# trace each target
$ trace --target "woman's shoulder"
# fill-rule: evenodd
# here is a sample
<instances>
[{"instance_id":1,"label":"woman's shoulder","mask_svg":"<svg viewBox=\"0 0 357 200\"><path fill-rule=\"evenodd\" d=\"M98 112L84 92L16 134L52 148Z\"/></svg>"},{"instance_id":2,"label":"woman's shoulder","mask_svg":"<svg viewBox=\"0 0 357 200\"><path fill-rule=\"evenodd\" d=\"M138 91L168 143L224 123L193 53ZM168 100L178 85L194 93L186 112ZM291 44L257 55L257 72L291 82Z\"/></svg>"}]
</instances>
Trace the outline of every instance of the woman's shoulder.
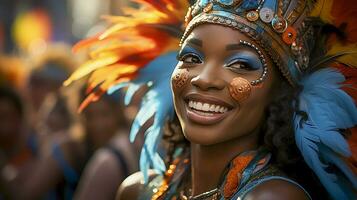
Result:
<instances>
[{"instance_id":1,"label":"woman's shoulder","mask_svg":"<svg viewBox=\"0 0 357 200\"><path fill-rule=\"evenodd\" d=\"M247 199L262 200L260 199L268 200L272 199L277 200L289 199L294 200L307 200L311 199L311 198L307 191L297 182L292 179L273 163L271 159L271 154L263 151L257 153L253 160L248 164L241 174L239 184L237 191L235 191L232 199Z\"/></svg>"},{"instance_id":2,"label":"woman's shoulder","mask_svg":"<svg viewBox=\"0 0 357 200\"><path fill-rule=\"evenodd\" d=\"M244 199L265 200L287 200L285 199L294 200L307 200L311 199L307 192L303 189L304 188L295 182L289 179L281 177L275 177L277 178L272 177L256 185L248 192L246 194Z\"/></svg>"},{"instance_id":3,"label":"woman's shoulder","mask_svg":"<svg viewBox=\"0 0 357 200\"><path fill-rule=\"evenodd\" d=\"M144 190L145 192L147 186L144 181L143 173L139 171L129 176L123 181L118 190L116 198L118 200L127 200L138 199L140 194L144 193ZM149 182L153 179L159 175L154 171L150 169L148 173L149 178Z\"/></svg>"}]
</instances>

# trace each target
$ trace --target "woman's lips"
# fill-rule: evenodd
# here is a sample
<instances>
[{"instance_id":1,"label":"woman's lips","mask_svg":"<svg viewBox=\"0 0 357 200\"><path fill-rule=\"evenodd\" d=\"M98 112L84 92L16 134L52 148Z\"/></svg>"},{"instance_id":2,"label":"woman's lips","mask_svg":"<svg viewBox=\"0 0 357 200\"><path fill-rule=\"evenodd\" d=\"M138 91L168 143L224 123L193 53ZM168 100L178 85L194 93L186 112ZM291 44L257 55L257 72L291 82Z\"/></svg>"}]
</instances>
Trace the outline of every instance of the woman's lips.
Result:
<instances>
[{"instance_id":1,"label":"woman's lips","mask_svg":"<svg viewBox=\"0 0 357 200\"><path fill-rule=\"evenodd\" d=\"M228 114L232 108L232 106L231 105L220 100L215 98L194 94L192 95L188 95L186 98L185 104L187 115L189 120L191 120L196 123L206 125L214 124L224 119Z\"/></svg>"},{"instance_id":2,"label":"woman's lips","mask_svg":"<svg viewBox=\"0 0 357 200\"><path fill-rule=\"evenodd\" d=\"M224 113L208 113L192 109L187 106L186 107L188 119L199 124L207 125L214 124L220 121L226 116L228 112Z\"/></svg>"}]
</instances>

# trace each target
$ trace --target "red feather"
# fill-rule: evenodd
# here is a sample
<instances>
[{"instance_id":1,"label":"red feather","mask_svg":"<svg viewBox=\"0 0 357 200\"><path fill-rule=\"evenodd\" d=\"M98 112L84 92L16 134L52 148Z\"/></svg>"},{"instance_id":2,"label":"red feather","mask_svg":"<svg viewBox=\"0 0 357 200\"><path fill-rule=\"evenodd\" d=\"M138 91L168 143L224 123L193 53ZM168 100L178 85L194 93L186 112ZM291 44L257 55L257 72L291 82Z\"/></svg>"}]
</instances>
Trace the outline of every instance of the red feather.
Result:
<instances>
[{"instance_id":1,"label":"red feather","mask_svg":"<svg viewBox=\"0 0 357 200\"><path fill-rule=\"evenodd\" d=\"M356 43L357 41L357 25L356 27L357 21L357 4L355 0L335 0L332 7L331 14L333 18L334 25L338 27L340 27L344 25L346 25L344 32L346 33L348 43L349 42Z\"/></svg>"}]
</instances>

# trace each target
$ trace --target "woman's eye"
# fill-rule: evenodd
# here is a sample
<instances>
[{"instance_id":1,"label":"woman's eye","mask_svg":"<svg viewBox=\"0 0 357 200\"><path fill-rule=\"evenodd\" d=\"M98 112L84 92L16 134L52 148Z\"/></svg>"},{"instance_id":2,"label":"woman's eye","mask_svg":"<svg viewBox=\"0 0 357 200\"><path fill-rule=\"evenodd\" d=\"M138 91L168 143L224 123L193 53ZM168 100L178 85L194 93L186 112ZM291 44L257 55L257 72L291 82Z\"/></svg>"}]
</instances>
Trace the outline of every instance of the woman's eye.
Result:
<instances>
[{"instance_id":1,"label":"woman's eye","mask_svg":"<svg viewBox=\"0 0 357 200\"><path fill-rule=\"evenodd\" d=\"M183 55L180 59L179 57L179 61L181 61L188 64L198 64L202 63L202 61L199 56L198 56L194 54L185 54L187 55Z\"/></svg>"},{"instance_id":2,"label":"woman's eye","mask_svg":"<svg viewBox=\"0 0 357 200\"><path fill-rule=\"evenodd\" d=\"M226 65L227 68L235 69L239 69L252 70L252 68L247 64L240 61L233 61L235 62L231 62Z\"/></svg>"}]
</instances>

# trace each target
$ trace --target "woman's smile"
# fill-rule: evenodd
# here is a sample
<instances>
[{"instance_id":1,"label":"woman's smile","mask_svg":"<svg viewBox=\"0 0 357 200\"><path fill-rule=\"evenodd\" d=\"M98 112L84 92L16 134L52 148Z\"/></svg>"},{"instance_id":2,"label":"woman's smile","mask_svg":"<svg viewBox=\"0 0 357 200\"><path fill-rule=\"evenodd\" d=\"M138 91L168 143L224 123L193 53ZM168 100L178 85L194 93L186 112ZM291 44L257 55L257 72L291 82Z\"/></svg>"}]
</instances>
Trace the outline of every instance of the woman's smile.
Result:
<instances>
[{"instance_id":1,"label":"woman's smile","mask_svg":"<svg viewBox=\"0 0 357 200\"><path fill-rule=\"evenodd\" d=\"M186 110L187 118L193 122L198 124L209 125L213 124L218 123L223 120L227 116L228 116L230 112L234 107L228 103L217 98L212 96L203 95L198 93L190 93L185 97L184 101Z\"/></svg>"}]
</instances>

